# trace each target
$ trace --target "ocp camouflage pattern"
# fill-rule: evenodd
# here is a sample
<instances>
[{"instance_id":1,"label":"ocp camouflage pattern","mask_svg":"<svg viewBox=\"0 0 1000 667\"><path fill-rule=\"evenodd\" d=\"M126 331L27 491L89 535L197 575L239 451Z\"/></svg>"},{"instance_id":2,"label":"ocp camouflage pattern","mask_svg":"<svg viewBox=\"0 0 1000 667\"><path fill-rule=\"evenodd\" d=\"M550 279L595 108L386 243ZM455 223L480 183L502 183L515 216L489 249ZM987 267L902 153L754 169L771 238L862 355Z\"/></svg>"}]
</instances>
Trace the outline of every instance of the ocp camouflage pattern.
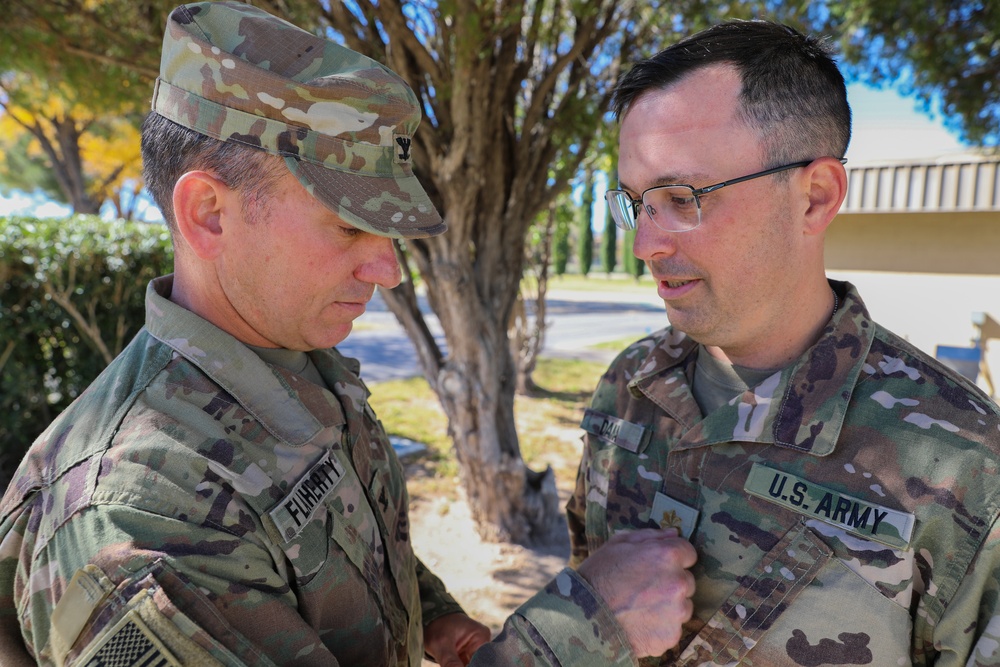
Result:
<instances>
[{"instance_id":1,"label":"ocp camouflage pattern","mask_svg":"<svg viewBox=\"0 0 1000 667\"><path fill-rule=\"evenodd\" d=\"M843 303L816 344L797 361L704 418L690 391L699 345L671 327L638 341L622 353L602 378L586 420L585 449L575 491L567 506L574 563L578 563L616 532L657 525L650 517L655 498L665 496L698 514L691 540L697 550L695 610L677 650L643 664L788 666L853 665L1000 665L1000 478L1000 409L973 384L873 322L853 285L831 281ZM628 424L633 437L623 438L617 424Z\"/></svg>"},{"instance_id":2,"label":"ocp camouflage pattern","mask_svg":"<svg viewBox=\"0 0 1000 667\"><path fill-rule=\"evenodd\" d=\"M373 233L393 237L423 237L443 232L447 228L412 172L412 140L422 117L417 97L401 77L379 63L327 39L312 34L252 6L235 2L201 2L180 6L170 14L164 37L160 73L153 96L152 111L211 138L248 145L285 158L286 165L311 194L348 222Z\"/></svg>"},{"instance_id":3,"label":"ocp camouflage pattern","mask_svg":"<svg viewBox=\"0 0 1000 667\"><path fill-rule=\"evenodd\" d=\"M331 392L281 368L270 366L233 338L153 292L150 286L147 326L127 349L35 443L0 506L0 604L7 613L5 635L16 618L32 655L42 663L58 662L63 656L54 654L52 615L76 571L94 565L105 596L92 602L93 624L66 640L69 663L136 607L135 593L146 590L162 626L169 624L222 664L296 664L419 665L422 653L422 613L418 587L440 594L423 599L428 617L461 609L416 559L409 545L406 490L400 465L366 401L368 393L349 363L332 350L309 353ZM292 487L327 455L344 471L331 493L316 490L314 517L293 536L279 534L269 513L289 501ZM168 294L171 282L160 279L156 286ZM169 645L173 653L185 650L180 641Z\"/></svg>"},{"instance_id":4,"label":"ocp camouflage pattern","mask_svg":"<svg viewBox=\"0 0 1000 667\"><path fill-rule=\"evenodd\" d=\"M133 660L107 664L420 666L423 655L423 625L444 614L461 611L442 583L415 556L410 545L406 487L401 466L367 400L368 390L358 377L359 365L332 349L309 352L325 387L266 362L237 340L169 300L173 277L156 278L147 289L147 325L121 354L33 445L0 503L0 665L98 665L111 656L133 655ZM509 618L503 633L473 664L564 665L636 664L612 614L579 575L568 569Z\"/></svg>"}]
</instances>

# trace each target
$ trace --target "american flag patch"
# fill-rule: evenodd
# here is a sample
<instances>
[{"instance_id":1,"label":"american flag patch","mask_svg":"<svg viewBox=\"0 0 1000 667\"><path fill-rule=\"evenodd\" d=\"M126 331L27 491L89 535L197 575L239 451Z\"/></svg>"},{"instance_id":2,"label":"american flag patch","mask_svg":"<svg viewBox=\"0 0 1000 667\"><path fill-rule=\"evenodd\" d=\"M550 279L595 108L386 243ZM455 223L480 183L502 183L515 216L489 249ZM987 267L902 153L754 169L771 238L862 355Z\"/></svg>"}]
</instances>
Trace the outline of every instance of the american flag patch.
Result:
<instances>
[{"instance_id":1,"label":"american flag patch","mask_svg":"<svg viewBox=\"0 0 1000 667\"><path fill-rule=\"evenodd\" d=\"M178 667L178 663L147 628L133 610L113 630L97 651L84 664L88 667Z\"/></svg>"}]
</instances>

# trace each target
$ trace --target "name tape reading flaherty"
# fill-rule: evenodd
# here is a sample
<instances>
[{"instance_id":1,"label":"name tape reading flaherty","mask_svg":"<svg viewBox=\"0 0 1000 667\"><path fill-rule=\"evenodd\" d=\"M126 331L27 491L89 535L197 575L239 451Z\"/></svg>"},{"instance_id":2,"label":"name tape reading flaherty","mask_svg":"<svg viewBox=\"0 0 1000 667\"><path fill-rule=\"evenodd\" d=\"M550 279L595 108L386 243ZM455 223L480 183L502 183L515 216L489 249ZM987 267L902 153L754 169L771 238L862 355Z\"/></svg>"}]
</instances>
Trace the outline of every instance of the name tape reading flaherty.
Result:
<instances>
[{"instance_id":1,"label":"name tape reading flaherty","mask_svg":"<svg viewBox=\"0 0 1000 667\"><path fill-rule=\"evenodd\" d=\"M301 477L291 491L268 513L286 542L297 536L304 526L312 517L315 511L333 490L343 477L344 471L330 451L325 456Z\"/></svg>"}]
</instances>

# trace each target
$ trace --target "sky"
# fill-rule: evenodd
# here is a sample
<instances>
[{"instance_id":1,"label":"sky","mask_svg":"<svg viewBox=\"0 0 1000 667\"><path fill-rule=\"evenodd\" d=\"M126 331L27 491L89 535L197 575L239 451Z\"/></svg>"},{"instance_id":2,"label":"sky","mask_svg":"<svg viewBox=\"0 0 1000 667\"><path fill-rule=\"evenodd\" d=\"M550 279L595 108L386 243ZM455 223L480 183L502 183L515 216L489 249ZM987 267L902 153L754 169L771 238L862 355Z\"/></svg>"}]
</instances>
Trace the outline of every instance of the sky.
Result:
<instances>
[{"instance_id":1,"label":"sky","mask_svg":"<svg viewBox=\"0 0 1000 667\"><path fill-rule=\"evenodd\" d=\"M905 98L893 89L878 90L861 84L850 84L848 88L848 97L853 113L853 135L847 152L848 166L855 164L906 159L933 158L963 152L966 148L957 135L946 129L940 117L932 118L918 110L919 103L913 98Z\"/></svg>"},{"instance_id":2,"label":"sky","mask_svg":"<svg viewBox=\"0 0 1000 667\"><path fill-rule=\"evenodd\" d=\"M931 158L963 152L964 146L956 135L945 128L940 118L931 118L918 109L917 100L905 98L893 89L874 89L858 83L848 85L848 98L852 108L854 121L852 140L847 154L848 166L879 161L920 158ZM0 215L15 213L43 217L60 217L69 214L68 207L37 197L21 194L0 197ZM595 222L596 229L603 229L603 225ZM146 219L155 219L157 215L149 215Z\"/></svg>"}]
</instances>

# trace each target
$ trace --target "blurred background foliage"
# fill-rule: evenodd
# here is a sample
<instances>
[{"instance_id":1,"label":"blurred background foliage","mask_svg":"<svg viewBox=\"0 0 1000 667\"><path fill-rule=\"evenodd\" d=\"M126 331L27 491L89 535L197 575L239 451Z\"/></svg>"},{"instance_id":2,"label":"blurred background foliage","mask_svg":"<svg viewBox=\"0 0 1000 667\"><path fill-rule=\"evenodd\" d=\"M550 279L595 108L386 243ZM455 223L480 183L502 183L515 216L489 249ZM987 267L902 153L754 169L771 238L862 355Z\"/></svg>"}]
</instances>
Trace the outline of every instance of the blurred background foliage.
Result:
<instances>
[{"instance_id":1,"label":"blurred background foliage","mask_svg":"<svg viewBox=\"0 0 1000 667\"><path fill-rule=\"evenodd\" d=\"M0 219L0 319L0 486L6 487L9 475L28 447L58 413L77 397L139 330L144 322L144 293L149 280L172 270L172 250L166 226L116 220L110 221L93 216L75 216L69 219L40 219L17 217Z\"/></svg>"}]
</instances>

